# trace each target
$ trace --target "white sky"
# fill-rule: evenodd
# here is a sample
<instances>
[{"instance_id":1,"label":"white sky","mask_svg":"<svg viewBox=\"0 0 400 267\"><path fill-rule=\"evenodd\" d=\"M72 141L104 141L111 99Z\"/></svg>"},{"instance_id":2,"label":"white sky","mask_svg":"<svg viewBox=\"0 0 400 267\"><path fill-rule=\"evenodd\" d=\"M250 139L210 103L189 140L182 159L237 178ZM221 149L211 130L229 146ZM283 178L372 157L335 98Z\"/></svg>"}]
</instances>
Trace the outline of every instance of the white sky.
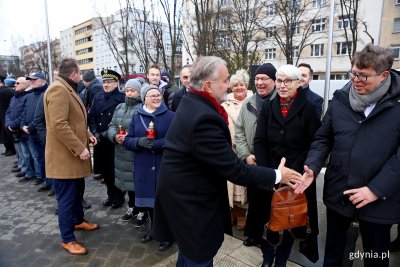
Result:
<instances>
[{"instance_id":1,"label":"white sky","mask_svg":"<svg viewBox=\"0 0 400 267\"><path fill-rule=\"evenodd\" d=\"M0 55L19 55L18 47L29 44L35 41L41 41L46 40L46 32L44 0L0 0ZM97 16L100 14L104 16L110 15L119 9L119 0L47 0L49 28L51 39L59 38L61 31Z\"/></svg>"}]
</instances>

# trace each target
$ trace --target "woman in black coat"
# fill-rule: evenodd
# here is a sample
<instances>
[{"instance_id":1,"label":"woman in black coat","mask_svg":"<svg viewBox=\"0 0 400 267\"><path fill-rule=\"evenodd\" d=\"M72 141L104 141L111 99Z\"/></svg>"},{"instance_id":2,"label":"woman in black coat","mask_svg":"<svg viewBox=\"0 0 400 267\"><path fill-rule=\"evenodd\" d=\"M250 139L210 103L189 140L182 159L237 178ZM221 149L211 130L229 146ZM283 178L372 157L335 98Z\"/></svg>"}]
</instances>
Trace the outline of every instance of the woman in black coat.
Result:
<instances>
[{"instance_id":1,"label":"woman in black coat","mask_svg":"<svg viewBox=\"0 0 400 267\"><path fill-rule=\"evenodd\" d=\"M277 92L279 96L268 102L264 102L258 121L254 142L254 150L258 166L266 166L271 168L275 168L279 165L281 157L285 157L287 166L299 172L303 172L303 166L313 138L316 131L320 125L320 120L317 114L315 105L307 100L305 93L299 86L300 72L294 65L285 65L278 69L276 75L277 78L276 83ZM283 236L283 240L280 245L275 247L269 244L266 240L262 240L261 245L264 261L262 266L271 266L275 259L275 266L286 266L294 240L290 234L286 230ZM258 212L258 227L261 233L265 224L269 220L271 203L273 192L260 188L255 192L255 197L259 199ZM310 223L313 235L309 237L315 242L318 231L317 213L316 192L315 182L306 192L308 203ZM313 257L309 258L313 261L318 261L318 255L317 244L315 243Z\"/></svg>"}]
</instances>

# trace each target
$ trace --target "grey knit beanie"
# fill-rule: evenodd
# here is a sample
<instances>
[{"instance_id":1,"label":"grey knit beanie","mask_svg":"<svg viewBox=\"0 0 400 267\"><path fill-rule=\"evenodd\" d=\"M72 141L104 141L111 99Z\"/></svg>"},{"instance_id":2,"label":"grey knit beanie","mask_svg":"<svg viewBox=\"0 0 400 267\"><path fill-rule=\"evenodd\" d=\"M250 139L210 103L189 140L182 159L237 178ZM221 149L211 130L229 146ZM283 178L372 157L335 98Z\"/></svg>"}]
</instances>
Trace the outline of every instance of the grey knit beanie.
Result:
<instances>
[{"instance_id":1,"label":"grey knit beanie","mask_svg":"<svg viewBox=\"0 0 400 267\"><path fill-rule=\"evenodd\" d=\"M154 89L160 90L159 89L156 85L150 84L148 84L144 86L141 91L141 98L143 103L145 102L145 98L149 90Z\"/></svg>"},{"instance_id":2,"label":"grey knit beanie","mask_svg":"<svg viewBox=\"0 0 400 267\"><path fill-rule=\"evenodd\" d=\"M141 93L141 83L136 79L129 79L125 84L125 89L130 88L134 89L135 90L140 93Z\"/></svg>"}]
</instances>

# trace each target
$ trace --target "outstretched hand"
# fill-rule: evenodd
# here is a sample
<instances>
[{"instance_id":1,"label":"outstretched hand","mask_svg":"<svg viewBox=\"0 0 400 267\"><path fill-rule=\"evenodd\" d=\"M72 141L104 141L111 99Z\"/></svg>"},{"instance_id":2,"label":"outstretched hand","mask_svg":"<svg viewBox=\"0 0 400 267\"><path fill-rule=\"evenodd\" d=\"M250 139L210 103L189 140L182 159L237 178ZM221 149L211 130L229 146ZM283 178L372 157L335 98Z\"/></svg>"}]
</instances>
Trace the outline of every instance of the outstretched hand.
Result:
<instances>
[{"instance_id":1,"label":"outstretched hand","mask_svg":"<svg viewBox=\"0 0 400 267\"><path fill-rule=\"evenodd\" d=\"M295 188L295 186L302 182L302 178L301 174L289 168L285 167L286 159L284 158L282 158L279 167L278 165L278 169L281 173L281 183L287 184L288 185L292 188Z\"/></svg>"},{"instance_id":2,"label":"outstretched hand","mask_svg":"<svg viewBox=\"0 0 400 267\"><path fill-rule=\"evenodd\" d=\"M311 184L314 180L314 172L306 165L304 165L304 171L305 171L302 177L302 182L295 187L295 193L303 193Z\"/></svg>"}]
</instances>

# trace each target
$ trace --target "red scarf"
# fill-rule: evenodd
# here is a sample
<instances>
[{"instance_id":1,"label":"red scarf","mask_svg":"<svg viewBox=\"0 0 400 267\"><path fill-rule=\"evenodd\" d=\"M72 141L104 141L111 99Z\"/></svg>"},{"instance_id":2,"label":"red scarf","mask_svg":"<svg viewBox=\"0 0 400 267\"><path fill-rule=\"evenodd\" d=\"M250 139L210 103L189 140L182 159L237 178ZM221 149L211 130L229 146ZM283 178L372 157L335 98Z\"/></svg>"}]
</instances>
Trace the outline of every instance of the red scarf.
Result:
<instances>
[{"instance_id":1,"label":"red scarf","mask_svg":"<svg viewBox=\"0 0 400 267\"><path fill-rule=\"evenodd\" d=\"M297 96L297 92L299 92L296 90L291 98L285 99L281 97L280 98L280 106L282 114L284 118L286 117L289 110L294 100Z\"/></svg>"},{"instance_id":2,"label":"red scarf","mask_svg":"<svg viewBox=\"0 0 400 267\"><path fill-rule=\"evenodd\" d=\"M204 91L200 91L190 88L189 91L190 92L198 95L207 100L211 103L222 118L223 118L227 125L229 124L228 119L228 115L225 109L216 101L214 97L213 97L208 93Z\"/></svg>"}]
</instances>

